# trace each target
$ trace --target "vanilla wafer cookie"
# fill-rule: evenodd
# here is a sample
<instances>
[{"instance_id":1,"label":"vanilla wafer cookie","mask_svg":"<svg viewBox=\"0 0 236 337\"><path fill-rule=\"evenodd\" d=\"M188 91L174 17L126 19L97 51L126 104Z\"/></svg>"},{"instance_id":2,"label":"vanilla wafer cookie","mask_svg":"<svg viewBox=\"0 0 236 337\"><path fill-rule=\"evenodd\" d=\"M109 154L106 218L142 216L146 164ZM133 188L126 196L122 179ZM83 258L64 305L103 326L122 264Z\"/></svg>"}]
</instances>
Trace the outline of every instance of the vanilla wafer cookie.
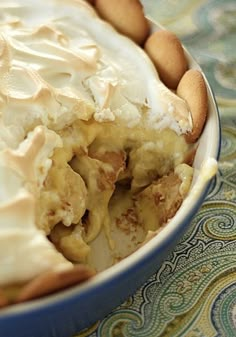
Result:
<instances>
[{"instance_id":1,"label":"vanilla wafer cookie","mask_svg":"<svg viewBox=\"0 0 236 337\"><path fill-rule=\"evenodd\" d=\"M118 31L134 40L136 43L141 45L147 37L149 32L149 25L147 20L144 15L142 3L138 0L95 0L95 7L102 18L112 24Z\"/></svg>"},{"instance_id":2,"label":"vanilla wafer cookie","mask_svg":"<svg viewBox=\"0 0 236 337\"><path fill-rule=\"evenodd\" d=\"M184 51L180 41L177 36L173 33L169 31L165 30L155 32L150 35L145 44L145 49L147 53L152 60L156 68L161 79L167 87L175 90L181 78L185 72L188 68L188 63L184 53Z\"/></svg>"},{"instance_id":3,"label":"vanilla wafer cookie","mask_svg":"<svg viewBox=\"0 0 236 337\"><path fill-rule=\"evenodd\" d=\"M16 299L16 302L22 302L26 301L46 295L68 287L72 285L78 284L92 277L96 273L92 269L83 265L78 265L71 269L60 271L51 271L40 275L31 281L22 288L19 293Z\"/></svg>"},{"instance_id":4,"label":"vanilla wafer cookie","mask_svg":"<svg viewBox=\"0 0 236 337\"><path fill-rule=\"evenodd\" d=\"M207 90L203 76L199 70L191 69L186 72L182 78L177 88L177 95L182 98L186 101L189 107L191 113L192 119L192 131L185 135L186 141L189 143L195 143L201 134L206 120L208 108L208 103Z\"/></svg>"},{"instance_id":5,"label":"vanilla wafer cookie","mask_svg":"<svg viewBox=\"0 0 236 337\"><path fill-rule=\"evenodd\" d=\"M9 303L9 302L3 290L0 289L0 308L1 308L8 305Z\"/></svg>"}]
</instances>

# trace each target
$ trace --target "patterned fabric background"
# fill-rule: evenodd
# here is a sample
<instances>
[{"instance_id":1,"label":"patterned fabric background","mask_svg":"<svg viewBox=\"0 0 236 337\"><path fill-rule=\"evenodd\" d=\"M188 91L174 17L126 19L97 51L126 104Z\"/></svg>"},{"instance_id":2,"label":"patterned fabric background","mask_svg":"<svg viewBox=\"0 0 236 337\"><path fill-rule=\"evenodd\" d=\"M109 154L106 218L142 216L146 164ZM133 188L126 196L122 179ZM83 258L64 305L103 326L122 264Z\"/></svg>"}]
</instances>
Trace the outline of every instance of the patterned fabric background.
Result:
<instances>
[{"instance_id":1,"label":"patterned fabric background","mask_svg":"<svg viewBox=\"0 0 236 337\"><path fill-rule=\"evenodd\" d=\"M142 0L147 14L177 34L190 52L200 64L210 83L216 96L221 116L222 130L222 144L219 171L211 186L209 193L202 207L192 222L192 226L175 249L173 253L169 255L159 270L130 298L102 321L75 337L89 336L94 337L144 337L214 337L236 337L236 331L236 0Z\"/></svg>"}]
</instances>

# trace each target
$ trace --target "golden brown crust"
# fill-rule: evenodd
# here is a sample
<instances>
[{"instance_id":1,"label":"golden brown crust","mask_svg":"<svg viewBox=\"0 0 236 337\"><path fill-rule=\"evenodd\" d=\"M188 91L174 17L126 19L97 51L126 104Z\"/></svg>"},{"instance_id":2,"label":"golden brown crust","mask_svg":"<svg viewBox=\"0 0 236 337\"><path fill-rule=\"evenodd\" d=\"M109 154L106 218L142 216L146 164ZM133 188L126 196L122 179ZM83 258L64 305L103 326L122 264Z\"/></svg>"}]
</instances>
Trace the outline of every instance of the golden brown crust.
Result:
<instances>
[{"instance_id":1,"label":"golden brown crust","mask_svg":"<svg viewBox=\"0 0 236 337\"><path fill-rule=\"evenodd\" d=\"M197 141L201 134L206 120L208 109L208 103L207 90L203 76L199 70L191 69L186 72L182 78L177 88L177 95L184 99L187 103L189 107L191 113L193 126L192 128L192 132L187 133L185 136L186 141L189 143L193 143Z\"/></svg>"},{"instance_id":2,"label":"golden brown crust","mask_svg":"<svg viewBox=\"0 0 236 337\"><path fill-rule=\"evenodd\" d=\"M92 5L96 4L95 3L95 0L85 0L88 2Z\"/></svg>"},{"instance_id":3,"label":"golden brown crust","mask_svg":"<svg viewBox=\"0 0 236 337\"><path fill-rule=\"evenodd\" d=\"M110 23L121 33L129 37L133 40L138 44L142 45L147 37L149 33L149 25L147 20L144 15L143 7L139 0L95 0L95 7L97 11L102 18Z\"/></svg>"},{"instance_id":4,"label":"golden brown crust","mask_svg":"<svg viewBox=\"0 0 236 337\"><path fill-rule=\"evenodd\" d=\"M9 302L3 290L1 288L0 291L0 308L7 306L9 303Z\"/></svg>"},{"instance_id":5,"label":"golden brown crust","mask_svg":"<svg viewBox=\"0 0 236 337\"><path fill-rule=\"evenodd\" d=\"M31 281L22 288L19 293L16 299L16 303L27 301L36 298L53 293L57 291L82 282L92 277L96 273L92 269L83 265L78 265L73 268L68 270L60 271L53 271L40 275Z\"/></svg>"},{"instance_id":6,"label":"golden brown crust","mask_svg":"<svg viewBox=\"0 0 236 337\"><path fill-rule=\"evenodd\" d=\"M173 33L169 31L165 30L160 30L150 35L145 44L145 49L147 53L152 60L159 74L160 78L167 87L175 90L181 78L188 68L188 63L186 58L180 41L177 36Z\"/></svg>"}]
</instances>

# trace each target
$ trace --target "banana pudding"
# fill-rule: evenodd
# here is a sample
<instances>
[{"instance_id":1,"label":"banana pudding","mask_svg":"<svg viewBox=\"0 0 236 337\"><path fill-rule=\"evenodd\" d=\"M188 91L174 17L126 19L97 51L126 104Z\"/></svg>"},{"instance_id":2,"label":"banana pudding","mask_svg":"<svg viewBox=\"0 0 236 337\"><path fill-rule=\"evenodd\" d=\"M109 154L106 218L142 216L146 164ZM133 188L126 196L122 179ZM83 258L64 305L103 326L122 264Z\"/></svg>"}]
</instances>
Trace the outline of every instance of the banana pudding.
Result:
<instances>
[{"instance_id":1,"label":"banana pudding","mask_svg":"<svg viewBox=\"0 0 236 337\"><path fill-rule=\"evenodd\" d=\"M176 213L190 188L193 172L191 163L197 143L188 142L185 135L192 132L193 124L189 104L161 81L154 65L145 50L100 17L92 6L81 0L44 0L37 3L31 0L19 0L12 2L1 2L0 31L0 174L1 188L0 211L0 286L3 290L12 285L23 285L41 275L52 271L59 272L67 271L79 264L96 271L105 269L124 258L138 248L150 233L158 232Z\"/></svg>"}]
</instances>

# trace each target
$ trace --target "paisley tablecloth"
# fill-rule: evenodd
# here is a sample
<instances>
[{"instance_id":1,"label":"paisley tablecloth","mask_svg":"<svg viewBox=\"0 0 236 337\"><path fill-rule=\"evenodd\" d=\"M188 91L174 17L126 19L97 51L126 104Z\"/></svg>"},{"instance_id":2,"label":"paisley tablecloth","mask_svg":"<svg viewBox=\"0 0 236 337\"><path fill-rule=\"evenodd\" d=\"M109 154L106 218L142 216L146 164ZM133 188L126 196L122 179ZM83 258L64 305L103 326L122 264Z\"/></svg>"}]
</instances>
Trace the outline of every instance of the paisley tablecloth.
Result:
<instances>
[{"instance_id":1,"label":"paisley tablecloth","mask_svg":"<svg viewBox=\"0 0 236 337\"><path fill-rule=\"evenodd\" d=\"M80 333L77 337L87 336L92 337L178 337L236 337L236 331L236 0L143 0L147 13L166 27L176 33L202 67L212 87L217 99L222 123L222 146L218 173L212 184L208 195L202 207L194 218L190 229L159 269L136 293L104 319L86 331Z\"/></svg>"}]
</instances>

